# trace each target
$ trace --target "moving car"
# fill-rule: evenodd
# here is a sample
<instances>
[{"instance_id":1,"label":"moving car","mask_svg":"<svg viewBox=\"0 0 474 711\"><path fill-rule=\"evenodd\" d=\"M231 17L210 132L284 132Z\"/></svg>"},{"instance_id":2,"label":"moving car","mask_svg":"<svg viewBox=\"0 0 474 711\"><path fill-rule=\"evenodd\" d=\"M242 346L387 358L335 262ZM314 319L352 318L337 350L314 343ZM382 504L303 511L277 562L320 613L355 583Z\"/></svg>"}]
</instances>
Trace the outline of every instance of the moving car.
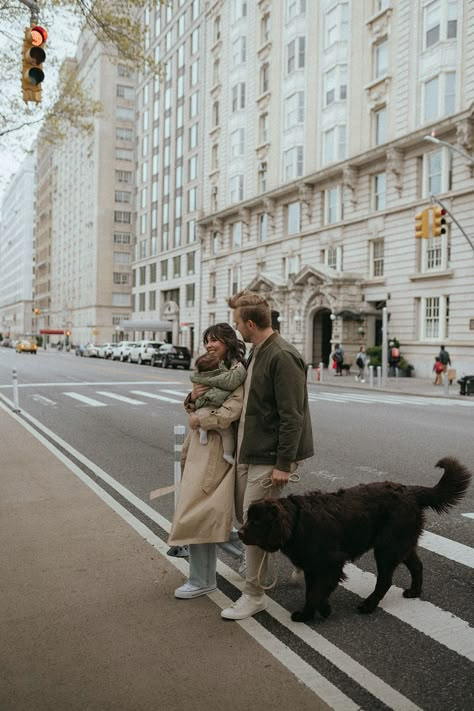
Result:
<instances>
[{"instance_id":1,"label":"moving car","mask_svg":"<svg viewBox=\"0 0 474 711\"><path fill-rule=\"evenodd\" d=\"M129 358L130 362L136 362L140 365L146 363L151 363L153 355L157 355L160 347L163 345L163 341L155 341L143 340L138 343L136 348L131 350Z\"/></svg>"},{"instance_id":2,"label":"moving car","mask_svg":"<svg viewBox=\"0 0 474 711\"><path fill-rule=\"evenodd\" d=\"M22 340L17 343L15 350L19 353L23 353L21 352L36 354L37 352L37 345L34 341Z\"/></svg>"},{"instance_id":3,"label":"moving car","mask_svg":"<svg viewBox=\"0 0 474 711\"><path fill-rule=\"evenodd\" d=\"M159 349L157 354L152 356L151 363L152 366L161 366L165 368L171 367L174 368L181 367L187 370L190 368L191 362L191 355L189 349L183 346L176 346L172 344L164 344Z\"/></svg>"}]
</instances>

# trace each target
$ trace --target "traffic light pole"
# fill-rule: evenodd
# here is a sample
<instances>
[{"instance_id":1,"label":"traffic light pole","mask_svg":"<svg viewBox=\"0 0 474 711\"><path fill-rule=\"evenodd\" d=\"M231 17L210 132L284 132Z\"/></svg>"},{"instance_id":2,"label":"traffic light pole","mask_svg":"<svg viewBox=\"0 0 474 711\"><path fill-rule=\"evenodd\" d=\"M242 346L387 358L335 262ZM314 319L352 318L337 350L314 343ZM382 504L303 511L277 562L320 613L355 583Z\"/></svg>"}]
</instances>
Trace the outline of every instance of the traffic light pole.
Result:
<instances>
[{"instance_id":1,"label":"traffic light pole","mask_svg":"<svg viewBox=\"0 0 474 711\"><path fill-rule=\"evenodd\" d=\"M454 216L442 201L438 199L435 195L431 195L431 202L439 204L446 212L454 223L455 223L458 228L466 239L471 247L474 256L474 245L473 243L459 223Z\"/></svg>"}]
</instances>

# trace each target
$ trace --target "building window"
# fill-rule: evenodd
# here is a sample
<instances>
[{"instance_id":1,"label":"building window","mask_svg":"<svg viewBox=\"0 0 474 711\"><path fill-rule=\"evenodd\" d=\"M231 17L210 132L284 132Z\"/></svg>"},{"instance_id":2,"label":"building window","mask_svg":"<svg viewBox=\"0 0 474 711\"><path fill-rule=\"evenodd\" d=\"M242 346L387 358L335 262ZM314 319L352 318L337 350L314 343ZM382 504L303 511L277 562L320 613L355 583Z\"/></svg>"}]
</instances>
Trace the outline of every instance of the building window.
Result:
<instances>
[{"instance_id":1,"label":"building window","mask_svg":"<svg viewBox=\"0 0 474 711\"><path fill-rule=\"evenodd\" d=\"M261 19L260 28L261 43L264 44L269 41L270 37L270 16L268 13Z\"/></svg>"},{"instance_id":2,"label":"building window","mask_svg":"<svg viewBox=\"0 0 474 711\"><path fill-rule=\"evenodd\" d=\"M451 189L451 171L450 156L447 149L442 149L435 151L431 151L423 156L423 197L427 197L446 192Z\"/></svg>"},{"instance_id":3,"label":"building window","mask_svg":"<svg viewBox=\"0 0 474 711\"><path fill-rule=\"evenodd\" d=\"M230 178L230 200L232 203L239 202L243 200L244 192L244 175L235 175Z\"/></svg>"},{"instance_id":4,"label":"building window","mask_svg":"<svg viewBox=\"0 0 474 711\"><path fill-rule=\"evenodd\" d=\"M216 58L213 62L212 79L213 86L219 83L220 77L220 60Z\"/></svg>"},{"instance_id":5,"label":"building window","mask_svg":"<svg viewBox=\"0 0 474 711\"><path fill-rule=\"evenodd\" d=\"M195 272L195 253L193 250L192 252L188 252L186 256L187 270L187 275L193 275Z\"/></svg>"},{"instance_id":6,"label":"building window","mask_svg":"<svg viewBox=\"0 0 474 711\"><path fill-rule=\"evenodd\" d=\"M258 186L259 192L265 192L267 189L267 175L268 177L267 162L265 161L260 161L258 168Z\"/></svg>"},{"instance_id":7,"label":"building window","mask_svg":"<svg viewBox=\"0 0 474 711\"><path fill-rule=\"evenodd\" d=\"M198 164L198 156L196 155L190 158L188 162L188 177L189 181L195 180L197 178Z\"/></svg>"},{"instance_id":8,"label":"building window","mask_svg":"<svg viewBox=\"0 0 474 711\"><path fill-rule=\"evenodd\" d=\"M385 209L386 205L386 173L384 172L373 175L373 208L376 210L381 210Z\"/></svg>"},{"instance_id":9,"label":"building window","mask_svg":"<svg viewBox=\"0 0 474 711\"><path fill-rule=\"evenodd\" d=\"M420 273L427 273L446 270L449 266L450 256L450 241L449 232L439 237L431 237L427 239L419 240L421 244L418 249L418 268Z\"/></svg>"},{"instance_id":10,"label":"building window","mask_svg":"<svg viewBox=\"0 0 474 711\"><path fill-rule=\"evenodd\" d=\"M214 42L217 42L221 37L221 18L222 17L218 16L214 18L213 29L213 38Z\"/></svg>"},{"instance_id":11,"label":"building window","mask_svg":"<svg viewBox=\"0 0 474 711\"><path fill-rule=\"evenodd\" d=\"M458 4L457 0L448 0L444 2L436 0L424 6L424 37L426 49L441 41L445 41L451 39L456 39L457 35L457 26Z\"/></svg>"},{"instance_id":12,"label":"building window","mask_svg":"<svg viewBox=\"0 0 474 711\"><path fill-rule=\"evenodd\" d=\"M347 97L347 65L337 65L325 73L324 80L325 92L324 96L325 106L328 106L336 101L345 100Z\"/></svg>"},{"instance_id":13,"label":"building window","mask_svg":"<svg viewBox=\"0 0 474 711\"><path fill-rule=\"evenodd\" d=\"M133 159L133 152L131 149L119 148L115 148L115 156L117 160L132 161Z\"/></svg>"},{"instance_id":14,"label":"building window","mask_svg":"<svg viewBox=\"0 0 474 711\"><path fill-rule=\"evenodd\" d=\"M130 171L118 170L115 171L115 176L116 182L121 183L131 184L132 182L132 172Z\"/></svg>"},{"instance_id":15,"label":"building window","mask_svg":"<svg viewBox=\"0 0 474 711\"><path fill-rule=\"evenodd\" d=\"M294 147L284 152L284 180L292 180L303 175L303 146L294 146Z\"/></svg>"},{"instance_id":16,"label":"building window","mask_svg":"<svg viewBox=\"0 0 474 711\"><path fill-rule=\"evenodd\" d=\"M219 233L215 231L213 231L211 237L211 250L213 255L217 255L219 251Z\"/></svg>"},{"instance_id":17,"label":"building window","mask_svg":"<svg viewBox=\"0 0 474 711\"><path fill-rule=\"evenodd\" d=\"M268 143L269 137L269 124L268 115L269 114L265 113L260 115L259 120L259 140L260 144Z\"/></svg>"},{"instance_id":18,"label":"building window","mask_svg":"<svg viewBox=\"0 0 474 711\"><path fill-rule=\"evenodd\" d=\"M300 202L296 201L287 205L287 234L296 234L300 232L301 226L301 221L300 212L301 214Z\"/></svg>"},{"instance_id":19,"label":"building window","mask_svg":"<svg viewBox=\"0 0 474 711\"><path fill-rule=\"evenodd\" d=\"M299 15L304 15L306 11L306 0L287 0L287 20L290 21L295 17Z\"/></svg>"},{"instance_id":20,"label":"building window","mask_svg":"<svg viewBox=\"0 0 474 711\"><path fill-rule=\"evenodd\" d=\"M117 107L116 114L117 119L120 120L130 121L134 121L135 117L135 114L134 109L125 107Z\"/></svg>"},{"instance_id":21,"label":"building window","mask_svg":"<svg viewBox=\"0 0 474 711\"><path fill-rule=\"evenodd\" d=\"M324 224L333 224L342 220L342 209L341 190L339 186L335 186L324 191Z\"/></svg>"},{"instance_id":22,"label":"building window","mask_svg":"<svg viewBox=\"0 0 474 711\"><path fill-rule=\"evenodd\" d=\"M130 224L131 222L131 214L130 212L118 211L114 211L114 223Z\"/></svg>"},{"instance_id":23,"label":"building window","mask_svg":"<svg viewBox=\"0 0 474 711\"><path fill-rule=\"evenodd\" d=\"M420 321L420 340L438 340L443 341L449 337L449 296L439 296L437 297L424 297L419 299Z\"/></svg>"},{"instance_id":24,"label":"building window","mask_svg":"<svg viewBox=\"0 0 474 711\"><path fill-rule=\"evenodd\" d=\"M133 87L121 85L117 85L116 90L116 96L123 99L133 101L135 98L135 90Z\"/></svg>"},{"instance_id":25,"label":"building window","mask_svg":"<svg viewBox=\"0 0 474 711\"><path fill-rule=\"evenodd\" d=\"M209 300L214 301L216 298L216 273L212 271L209 275Z\"/></svg>"},{"instance_id":26,"label":"building window","mask_svg":"<svg viewBox=\"0 0 474 711\"><path fill-rule=\"evenodd\" d=\"M432 78L424 83L424 101L423 120L427 122L435 119L455 112L456 96L455 98L456 72L444 72Z\"/></svg>"},{"instance_id":27,"label":"building window","mask_svg":"<svg viewBox=\"0 0 474 711\"><path fill-rule=\"evenodd\" d=\"M154 311L156 308L156 291L154 290L149 292L148 296L149 308L150 311Z\"/></svg>"},{"instance_id":28,"label":"building window","mask_svg":"<svg viewBox=\"0 0 474 711\"><path fill-rule=\"evenodd\" d=\"M246 96L245 82L240 82L232 87L232 112L234 113L245 108Z\"/></svg>"},{"instance_id":29,"label":"building window","mask_svg":"<svg viewBox=\"0 0 474 711\"><path fill-rule=\"evenodd\" d=\"M181 275L181 257L179 254L178 256L174 256L172 261L173 263L173 278L179 278Z\"/></svg>"},{"instance_id":30,"label":"building window","mask_svg":"<svg viewBox=\"0 0 474 711\"><path fill-rule=\"evenodd\" d=\"M194 283L192 284L187 284L186 287L186 307L190 308L195 306L195 285Z\"/></svg>"},{"instance_id":31,"label":"building window","mask_svg":"<svg viewBox=\"0 0 474 711\"><path fill-rule=\"evenodd\" d=\"M115 252L114 250L113 255L113 263L116 264L125 265L129 265L131 256L129 252Z\"/></svg>"},{"instance_id":32,"label":"building window","mask_svg":"<svg viewBox=\"0 0 474 711\"><path fill-rule=\"evenodd\" d=\"M122 203L131 203L131 192L127 191L115 191L115 202Z\"/></svg>"},{"instance_id":33,"label":"building window","mask_svg":"<svg viewBox=\"0 0 474 711\"><path fill-rule=\"evenodd\" d=\"M285 99L285 130L304 123L304 104L305 98L304 91L296 91Z\"/></svg>"},{"instance_id":34,"label":"building window","mask_svg":"<svg viewBox=\"0 0 474 711\"><path fill-rule=\"evenodd\" d=\"M349 4L346 2L338 2L331 10L326 13L324 24L324 47L326 49L338 41L344 41L348 39Z\"/></svg>"},{"instance_id":35,"label":"building window","mask_svg":"<svg viewBox=\"0 0 474 711\"><path fill-rule=\"evenodd\" d=\"M231 144L231 154L232 158L237 157L244 155L245 149L245 128L239 128L234 131L230 134Z\"/></svg>"},{"instance_id":36,"label":"building window","mask_svg":"<svg viewBox=\"0 0 474 711\"><path fill-rule=\"evenodd\" d=\"M303 69L305 66L305 37L301 36L296 38L287 44L287 75L299 69Z\"/></svg>"},{"instance_id":37,"label":"building window","mask_svg":"<svg viewBox=\"0 0 474 711\"><path fill-rule=\"evenodd\" d=\"M130 233L118 232L114 232L113 240L115 244L130 244L130 240L131 236Z\"/></svg>"},{"instance_id":38,"label":"building window","mask_svg":"<svg viewBox=\"0 0 474 711\"><path fill-rule=\"evenodd\" d=\"M129 275L128 273L118 272L114 272L113 275L113 281L114 285L128 285L129 283Z\"/></svg>"},{"instance_id":39,"label":"building window","mask_svg":"<svg viewBox=\"0 0 474 711\"><path fill-rule=\"evenodd\" d=\"M262 213L258 215L258 242L266 242L268 235L268 217L266 213Z\"/></svg>"},{"instance_id":40,"label":"building window","mask_svg":"<svg viewBox=\"0 0 474 711\"><path fill-rule=\"evenodd\" d=\"M268 63L265 63L260 70L260 93L263 94L269 91L270 75L270 68Z\"/></svg>"},{"instance_id":41,"label":"building window","mask_svg":"<svg viewBox=\"0 0 474 711\"><path fill-rule=\"evenodd\" d=\"M194 118L198 113L198 102L199 92L197 91L190 96L189 107L189 116L190 118Z\"/></svg>"},{"instance_id":42,"label":"building window","mask_svg":"<svg viewBox=\"0 0 474 711\"><path fill-rule=\"evenodd\" d=\"M376 239L369 242L370 260L370 274L371 278L384 277L384 239Z\"/></svg>"},{"instance_id":43,"label":"building window","mask_svg":"<svg viewBox=\"0 0 474 711\"><path fill-rule=\"evenodd\" d=\"M212 110L212 124L213 128L218 127L219 125L219 102L217 101L213 103Z\"/></svg>"},{"instance_id":44,"label":"building window","mask_svg":"<svg viewBox=\"0 0 474 711\"><path fill-rule=\"evenodd\" d=\"M321 259L322 263L331 268L337 271L342 271L343 265L343 249L341 245L336 247L332 246L323 250L321 255Z\"/></svg>"},{"instance_id":45,"label":"building window","mask_svg":"<svg viewBox=\"0 0 474 711\"><path fill-rule=\"evenodd\" d=\"M323 138L323 160L325 165L334 162L346 159L346 125L340 125L332 128L325 132Z\"/></svg>"},{"instance_id":46,"label":"building window","mask_svg":"<svg viewBox=\"0 0 474 711\"><path fill-rule=\"evenodd\" d=\"M189 220L187 224L187 243L190 244L194 242L196 238L195 220Z\"/></svg>"},{"instance_id":47,"label":"building window","mask_svg":"<svg viewBox=\"0 0 474 711\"><path fill-rule=\"evenodd\" d=\"M240 249L242 245L242 222L237 222L232 224L232 249Z\"/></svg>"},{"instance_id":48,"label":"building window","mask_svg":"<svg viewBox=\"0 0 474 711\"><path fill-rule=\"evenodd\" d=\"M168 260L162 260L160 264L161 276L161 280L167 280L168 278Z\"/></svg>"},{"instance_id":49,"label":"building window","mask_svg":"<svg viewBox=\"0 0 474 711\"><path fill-rule=\"evenodd\" d=\"M191 188L188 192L188 211L191 212L195 211L197 208L197 187L193 187L195 188Z\"/></svg>"},{"instance_id":50,"label":"building window","mask_svg":"<svg viewBox=\"0 0 474 711\"><path fill-rule=\"evenodd\" d=\"M245 36L241 36L234 40L232 44L232 66L236 67L246 62L246 55L247 41Z\"/></svg>"},{"instance_id":51,"label":"building window","mask_svg":"<svg viewBox=\"0 0 474 711\"><path fill-rule=\"evenodd\" d=\"M387 75L388 71L388 42L386 38L374 46L374 78L377 79Z\"/></svg>"},{"instance_id":52,"label":"building window","mask_svg":"<svg viewBox=\"0 0 474 711\"><path fill-rule=\"evenodd\" d=\"M379 145L387 141L387 111L385 106L373 111L373 125L374 139L375 145Z\"/></svg>"},{"instance_id":53,"label":"building window","mask_svg":"<svg viewBox=\"0 0 474 711\"><path fill-rule=\"evenodd\" d=\"M193 149L197 147L198 139L198 123L194 123L189 129L189 150Z\"/></svg>"},{"instance_id":54,"label":"building window","mask_svg":"<svg viewBox=\"0 0 474 711\"><path fill-rule=\"evenodd\" d=\"M229 294L233 295L241 291L241 267L234 267L229 269L228 273L229 281Z\"/></svg>"},{"instance_id":55,"label":"building window","mask_svg":"<svg viewBox=\"0 0 474 711\"><path fill-rule=\"evenodd\" d=\"M190 42L191 48L191 55L195 54L199 49L199 28L196 28L191 34L191 38Z\"/></svg>"},{"instance_id":56,"label":"building window","mask_svg":"<svg viewBox=\"0 0 474 711\"><path fill-rule=\"evenodd\" d=\"M247 16L247 0L232 0L232 20L234 22Z\"/></svg>"},{"instance_id":57,"label":"building window","mask_svg":"<svg viewBox=\"0 0 474 711\"><path fill-rule=\"evenodd\" d=\"M116 130L116 140L124 141L129 142L133 141L133 130L130 128L121 127L117 127Z\"/></svg>"}]
</instances>

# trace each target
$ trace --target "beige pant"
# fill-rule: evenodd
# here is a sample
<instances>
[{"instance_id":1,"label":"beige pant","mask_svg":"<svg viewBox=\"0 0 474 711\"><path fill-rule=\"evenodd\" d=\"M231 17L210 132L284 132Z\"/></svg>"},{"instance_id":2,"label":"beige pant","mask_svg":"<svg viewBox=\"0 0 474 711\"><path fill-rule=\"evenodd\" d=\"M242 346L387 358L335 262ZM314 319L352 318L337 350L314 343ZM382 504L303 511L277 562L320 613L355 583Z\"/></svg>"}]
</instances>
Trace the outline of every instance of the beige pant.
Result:
<instances>
[{"instance_id":1,"label":"beige pant","mask_svg":"<svg viewBox=\"0 0 474 711\"><path fill-rule=\"evenodd\" d=\"M270 479L275 466L271 465L238 464L236 472L236 515L239 522L245 522L250 504L256 501L270 497L279 498L287 487L272 487L266 488L262 487L262 482L266 479ZM261 596L265 592L261 583L266 584L266 580L268 567L267 563L268 557L261 567L264 551L256 546L246 546L247 560L247 567L246 580L243 593L254 596ZM297 465L293 464L290 472L296 471Z\"/></svg>"}]
</instances>

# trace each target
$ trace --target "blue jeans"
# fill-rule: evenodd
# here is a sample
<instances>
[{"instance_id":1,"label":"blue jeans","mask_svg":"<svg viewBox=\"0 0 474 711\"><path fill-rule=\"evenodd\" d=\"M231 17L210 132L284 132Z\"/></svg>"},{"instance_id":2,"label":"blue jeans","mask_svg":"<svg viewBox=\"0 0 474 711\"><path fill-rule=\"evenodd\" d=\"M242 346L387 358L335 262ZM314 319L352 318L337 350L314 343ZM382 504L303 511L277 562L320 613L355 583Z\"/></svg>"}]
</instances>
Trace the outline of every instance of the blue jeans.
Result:
<instances>
[{"instance_id":1,"label":"blue jeans","mask_svg":"<svg viewBox=\"0 0 474 711\"><path fill-rule=\"evenodd\" d=\"M240 558L244 552L245 548L238 537L237 531L232 530L228 541L221 543L189 544L189 582L194 585L200 588L207 587L214 587L216 583L217 546L222 550L235 558Z\"/></svg>"}]
</instances>

